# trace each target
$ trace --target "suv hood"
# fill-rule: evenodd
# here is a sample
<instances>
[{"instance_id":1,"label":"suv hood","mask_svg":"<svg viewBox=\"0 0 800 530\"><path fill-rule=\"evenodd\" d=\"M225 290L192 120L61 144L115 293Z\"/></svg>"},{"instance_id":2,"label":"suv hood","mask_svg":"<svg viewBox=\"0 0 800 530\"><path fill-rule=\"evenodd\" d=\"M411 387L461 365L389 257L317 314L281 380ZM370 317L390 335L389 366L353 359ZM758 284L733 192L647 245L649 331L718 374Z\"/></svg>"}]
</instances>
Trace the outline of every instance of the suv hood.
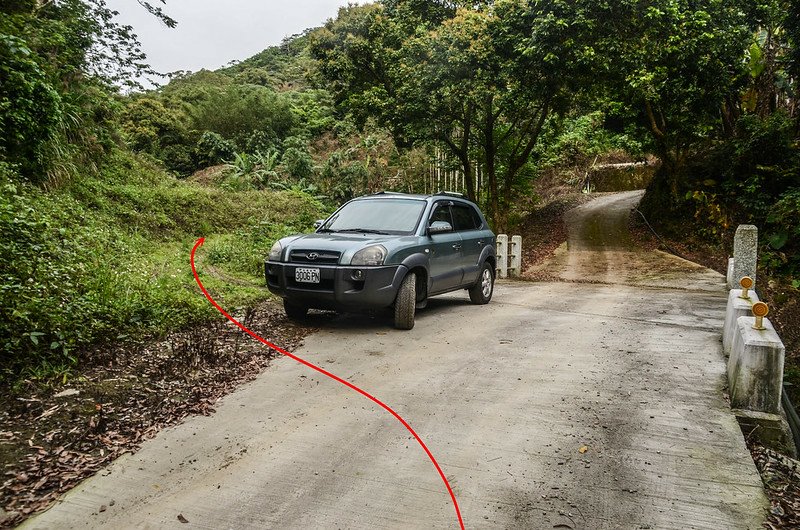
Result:
<instances>
[{"instance_id":1,"label":"suv hood","mask_svg":"<svg viewBox=\"0 0 800 530\"><path fill-rule=\"evenodd\" d=\"M367 234L353 232L351 233L315 233L285 238L281 242L284 249L283 259L287 260L290 252L296 250L321 251L333 251L341 254L339 263L348 264L355 252L371 245L382 244L388 248L387 242L394 241L404 236Z\"/></svg>"},{"instance_id":2,"label":"suv hood","mask_svg":"<svg viewBox=\"0 0 800 530\"><path fill-rule=\"evenodd\" d=\"M292 249L329 250L343 252L348 249L358 248L359 249L374 244L378 244L399 237L395 236L355 233L348 233L344 234L338 233L313 233L300 236L288 241L286 246Z\"/></svg>"}]
</instances>

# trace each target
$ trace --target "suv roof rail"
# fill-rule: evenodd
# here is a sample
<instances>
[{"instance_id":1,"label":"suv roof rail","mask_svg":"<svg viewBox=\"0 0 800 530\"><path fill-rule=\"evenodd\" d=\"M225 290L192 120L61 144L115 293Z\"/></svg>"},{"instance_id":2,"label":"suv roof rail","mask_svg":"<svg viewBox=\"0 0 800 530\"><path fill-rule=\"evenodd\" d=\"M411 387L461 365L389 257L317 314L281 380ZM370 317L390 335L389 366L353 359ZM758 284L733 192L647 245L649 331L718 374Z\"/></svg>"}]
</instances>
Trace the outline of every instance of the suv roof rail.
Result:
<instances>
[{"instance_id":1,"label":"suv roof rail","mask_svg":"<svg viewBox=\"0 0 800 530\"><path fill-rule=\"evenodd\" d=\"M388 191L384 190L371 194L374 195L405 195L404 193L400 192Z\"/></svg>"},{"instance_id":2,"label":"suv roof rail","mask_svg":"<svg viewBox=\"0 0 800 530\"><path fill-rule=\"evenodd\" d=\"M435 194L436 195L447 196L461 198L466 198L466 197L463 193L448 191L440 191Z\"/></svg>"}]
</instances>

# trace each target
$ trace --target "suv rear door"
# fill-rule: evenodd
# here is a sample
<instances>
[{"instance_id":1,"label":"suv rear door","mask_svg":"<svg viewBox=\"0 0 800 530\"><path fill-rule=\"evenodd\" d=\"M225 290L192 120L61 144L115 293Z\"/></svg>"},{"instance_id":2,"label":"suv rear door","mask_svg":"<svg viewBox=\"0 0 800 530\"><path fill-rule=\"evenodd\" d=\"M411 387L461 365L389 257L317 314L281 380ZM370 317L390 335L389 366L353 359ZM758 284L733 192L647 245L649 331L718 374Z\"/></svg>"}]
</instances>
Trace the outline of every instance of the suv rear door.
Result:
<instances>
[{"instance_id":1,"label":"suv rear door","mask_svg":"<svg viewBox=\"0 0 800 530\"><path fill-rule=\"evenodd\" d=\"M463 273L462 260L462 239L459 233L454 230L446 233L432 234L428 235L430 252L429 271L431 279L431 290L429 294L434 294L456 288L462 284ZM450 211L450 205L453 201L437 201L434 205L426 224L426 230L434 221L444 221L453 226L453 220Z\"/></svg>"},{"instance_id":2,"label":"suv rear door","mask_svg":"<svg viewBox=\"0 0 800 530\"><path fill-rule=\"evenodd\" d=\"M454 228L462 238L462 254L460 262L463 272L463 285L474 283L477 279L480 266L479 260L485 245L491 243L482 229L483 220L472 205L455 201L451 207Z\"/></svg>"}]
</instances>

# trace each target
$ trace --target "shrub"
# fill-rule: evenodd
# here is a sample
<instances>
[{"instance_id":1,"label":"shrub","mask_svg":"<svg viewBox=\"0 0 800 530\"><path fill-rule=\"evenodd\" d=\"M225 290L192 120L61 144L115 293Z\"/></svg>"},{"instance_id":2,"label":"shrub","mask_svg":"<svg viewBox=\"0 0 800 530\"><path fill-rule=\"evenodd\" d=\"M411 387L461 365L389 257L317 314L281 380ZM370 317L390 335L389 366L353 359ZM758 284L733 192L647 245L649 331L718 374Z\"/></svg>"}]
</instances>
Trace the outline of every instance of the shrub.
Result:
<instances>
[{"instance_id":1,"label":"shrub","mask_svg":"<svg viewBox=\"0 0 800 530\"><path fill-rule=\"evenodd\" d=\"M314 165L313 160L307 150L300 149L295 147L289 147L284 152L281 158L281 164L285 169L289 176L298 179L303 179L311 176L314 171Z\"/></svg>"},{"instance_id":2,"label":"shrub","mask_svg":"<svg viewBox=\"0 0 800 530\"><path fill-rule=\"evenodd\" d=\"M206 167L219 164L226 160L230 160L235 155L235 145L217 133L210 131L205 131L197 143L195 150L196 160L198 167Z\"/></svg>"}]
</instances>

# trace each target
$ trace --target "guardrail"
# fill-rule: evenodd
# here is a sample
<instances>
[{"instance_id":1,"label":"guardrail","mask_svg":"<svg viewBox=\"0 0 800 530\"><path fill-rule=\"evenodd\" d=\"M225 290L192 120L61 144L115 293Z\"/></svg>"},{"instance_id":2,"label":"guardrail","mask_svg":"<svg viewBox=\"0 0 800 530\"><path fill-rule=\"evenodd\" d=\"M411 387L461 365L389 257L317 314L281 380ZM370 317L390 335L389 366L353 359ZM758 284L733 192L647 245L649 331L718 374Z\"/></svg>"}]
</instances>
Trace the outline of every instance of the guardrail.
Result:
<instances>
[{"instance_id":1,"label":"guardrail","mask_svg":"<svg viewBox=\"0 0 800 530\"><path fill-rule=\"evenodd\" d=\"M730 289L722 338L724 354L728 355L727 374L731 406L744 433L757 439L761 444L793 456L797 454L800 437L800 422L783 386L785 347L771 322L766 317L769 312L768 305L760 301L755 291L755 275L757 264L757 227L750 225L742 225L737 228L734 244L734 256L729 259L727 284ZM739 278L740 289L736 289L733 280Z\"/></svg>"}]
</instances>

